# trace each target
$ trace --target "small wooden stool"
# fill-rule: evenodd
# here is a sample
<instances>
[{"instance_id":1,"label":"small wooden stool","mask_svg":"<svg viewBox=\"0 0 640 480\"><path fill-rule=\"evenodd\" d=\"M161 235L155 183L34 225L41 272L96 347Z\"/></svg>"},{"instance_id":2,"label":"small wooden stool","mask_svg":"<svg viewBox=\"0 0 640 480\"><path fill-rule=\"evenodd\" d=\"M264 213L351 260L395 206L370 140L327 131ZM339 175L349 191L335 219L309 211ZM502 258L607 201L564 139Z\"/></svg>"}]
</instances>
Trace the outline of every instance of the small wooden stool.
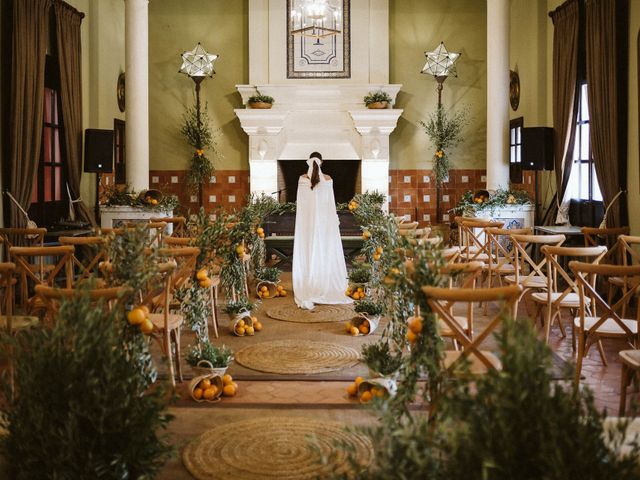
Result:
<instances>
[{"instance_id":1,"label":"small wooden stool","mask_svg":"<svg viewBox=\"0 0 640 480\"><path fill-rule=\"evenodd\" d=\"M621 381L620 403L619 410L619 416L621 417L625 415L626 405L626 389L636 372L640 371L640 350L624 350L619 352L619 357L622 364Z\"/></svg>"}]
</instances>

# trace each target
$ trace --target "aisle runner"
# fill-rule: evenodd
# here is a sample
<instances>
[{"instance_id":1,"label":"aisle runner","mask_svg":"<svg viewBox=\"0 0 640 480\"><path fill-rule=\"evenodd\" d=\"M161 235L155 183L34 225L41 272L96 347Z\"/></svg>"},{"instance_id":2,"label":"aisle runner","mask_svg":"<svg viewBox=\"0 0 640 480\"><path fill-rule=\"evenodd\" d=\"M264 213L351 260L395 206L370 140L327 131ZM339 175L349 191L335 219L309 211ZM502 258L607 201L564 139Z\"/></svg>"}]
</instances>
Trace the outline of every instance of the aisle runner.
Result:
<instances>
[{"instance_id":1,"label":"aisle runner","mask_svg":"<svg viewBox=\"0 0 640 480\"><path fill-rule=\"evenodd\" d=\"M302 323L345 322L356 316L352 305L318 305L312 310L300 309L293 303L270 306L265 309L266 314L271 318L284 321Z\"/></svg>"},{"instance_id":2,"label":"aisle runner","mask_svg":"<svg viewBox=\"0 0 640 480\"><path fill-rule=\"evenodd\" d=\"M192 475L199 480L243 479L248 480L276 479L281 480L301 480L322 478L345 473L347 461L344 448L336 448L336 442L340 441L351 447L364 468L371 462L373 453L368 437L345 430L344 423L332 421L282 417L266 417L227 423L206 432L188 444L183 453L183 463ZM321 464L321 457L330 458L329 465ZM310 437L314 439L314 444L319 451L311 447Z\"/></svg>"},{"instance_id":3,"label":"aisle runner","mask_svg":"<svg viewBox=\"0 0 640 480\"><path fill-rule=\"evenodd\" d=\"M350 367L358 363L360 356L356 349L332 343L295 339L297 340L280 340L260 343L243 348L235 353L235 361L241 365L261 372L283 374L314 374L334 371Z\"/></svg>"}]
</instances>

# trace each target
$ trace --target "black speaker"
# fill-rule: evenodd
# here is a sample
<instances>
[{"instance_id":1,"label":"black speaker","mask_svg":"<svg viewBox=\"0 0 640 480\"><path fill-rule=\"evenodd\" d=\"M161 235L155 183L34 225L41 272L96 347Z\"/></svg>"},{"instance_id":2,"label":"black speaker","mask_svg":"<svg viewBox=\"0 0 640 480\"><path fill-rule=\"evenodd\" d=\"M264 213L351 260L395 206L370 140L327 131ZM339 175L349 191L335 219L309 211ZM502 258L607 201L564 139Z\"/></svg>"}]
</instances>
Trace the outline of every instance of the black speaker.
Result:
<instances>
[{"instance_id":1,"label":"black speaker","mask_svg":"<svg viewBox=\"0 0 640 480\"><path fill-rule=\"evenodd\" d=\"M113 130L95 129L85 129L85 136L84 161L84 172L91 173L111 173L113 169Z\"/></svg>"},{"instance_id":2,"label":"black speaker","mask_svg":"<svg viewBox=\"0 0 640 480\"><path fill-rule=\"evenodd\" d=\"M522 129L522 166L523 170L554 170L553 149L553 129L549 127L531 127Z\"/></svg>"},{"instance_id":3,"label":"black speaker","mask_svg":"<svg viewBox=\"0 0 640 480\"><path fill-rule=\"evenodd\" d=\"M592 227L598 227L604 216L604 203L601 201L595 201L571 199L569 209L569 220L572 225Z\"/></svg>"}]
</instances>

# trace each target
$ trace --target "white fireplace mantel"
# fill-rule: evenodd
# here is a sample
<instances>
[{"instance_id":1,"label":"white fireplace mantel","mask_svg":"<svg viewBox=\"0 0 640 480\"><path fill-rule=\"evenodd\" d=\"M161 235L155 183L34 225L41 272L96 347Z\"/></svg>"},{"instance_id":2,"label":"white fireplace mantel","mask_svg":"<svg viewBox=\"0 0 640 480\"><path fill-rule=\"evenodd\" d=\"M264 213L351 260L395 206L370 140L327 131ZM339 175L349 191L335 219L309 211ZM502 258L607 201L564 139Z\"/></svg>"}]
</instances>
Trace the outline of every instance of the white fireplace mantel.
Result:
<instances>
[{"instance_id":1,"label":"white fireplace mantel","mask_svg":"<svg viewBox=\"0 0 640 480\"><path fill-rule=\"evenodd\" d=\"M237 89L246 108L249 97L258 94L274 97L273 109L267 110L243 108L234 110L249 138L250 189L253 194L275 195L278 189L278 161L308 159L310 152L319 151L327 161L360 160L360 191L377 191L388 196L389 166L390 162L389 137L396 127L403 110L392 108L401 85L389 83L389 13L388 0L350 0L351 35L350 40L351 78L317 78L295 79L287 78L287 27L286 0L249 0L249 85L236 85ZM391 97L391 108L380 110L368 110L362 100L368 93L380 90L385 92Z\"/></svg>"}]
</instances>

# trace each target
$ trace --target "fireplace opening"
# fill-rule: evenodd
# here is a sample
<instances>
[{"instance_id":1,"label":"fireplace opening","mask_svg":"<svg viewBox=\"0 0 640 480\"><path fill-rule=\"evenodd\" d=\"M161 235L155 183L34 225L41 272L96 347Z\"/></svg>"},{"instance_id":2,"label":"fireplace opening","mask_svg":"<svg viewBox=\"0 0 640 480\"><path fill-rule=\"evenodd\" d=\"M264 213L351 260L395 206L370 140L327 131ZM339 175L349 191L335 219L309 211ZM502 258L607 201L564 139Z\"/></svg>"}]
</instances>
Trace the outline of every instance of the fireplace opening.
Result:
<instances>
[{"instance_id":1,"label":"fireplace opening","mask_svg":"<svg viewBox=\"0 0 640 480\"><path fill-rule=\"evenodd\" d=\"M322 164L322 171L333 179L334 193L337 204L347 202L360 190L360 160L324 160ZM298 180L300 176L306 173L308 168L306 160L284 160L278 162L278 198L279 202L295 202L297 195Z\"/></svg>"}]
</instances>

